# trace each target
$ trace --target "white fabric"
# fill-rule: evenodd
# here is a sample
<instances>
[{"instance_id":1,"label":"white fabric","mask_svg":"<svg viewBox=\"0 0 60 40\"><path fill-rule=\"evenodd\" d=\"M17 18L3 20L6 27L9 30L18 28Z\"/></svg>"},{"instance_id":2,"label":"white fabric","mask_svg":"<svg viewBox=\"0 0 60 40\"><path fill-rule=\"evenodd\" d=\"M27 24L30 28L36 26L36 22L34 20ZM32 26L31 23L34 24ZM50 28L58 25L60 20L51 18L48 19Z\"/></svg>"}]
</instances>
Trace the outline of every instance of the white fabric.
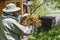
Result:
<instances>
[{"instance_id":1,"label":"white fabric","mask_svg":"<svg viewBox=\"0 0 60 40\"><path fill-rule=\"evenodd\" d=\"M3 26L0 25L1 26L0 28L1 30L0 30L0 36L1 38L0 38L1 40L6 40L7 39L7 40L20 40L20 35L22 35L24 32L25 34L32 34L34 29L33 29L33 26L30 25L31 26L25 27L25 26L20 25L20 23L19 23L21 19L20 18L21 18L21 15L20 16L18 16L18 18L17 17L13 17L13 16L5 16L3 15L3 20L2 20L2 24ZM1 29L1 27L4 27ZM1 31L4 31L4 32L1 32ZM3 35L2 37L1 35ZM16 19L18 19L16 20ZM7 38L5 39L5 38ZM18 20L18 21L17 21ZM1 24L1 23L0 23Z\"/></svg>"},{"instance_id":2,"label":"white fabric","mask_svg":"<svg viewBox=\"0 0 60 40\"><path fill-rule=\"evenodd\" d=\"M25 34L30 34L32 29L31 25L30 28L29 27L26 27L19 24L18 22L16 22L16 20L9 18L3 20L3 24L9 28L9 29L12 29L10 28L10 24L12 25L13 28L13 24L15 24L17 27L18 28L23 31ZM12 22L13 24L11 24ZM9 23L10 23L10 24Z\"/></svg>"},{"instance_id":3,"label":"white fabric","mask_svg":"<svg viewBox=\"0 0 60 40\"><path fill-rule=\"evenodd\" d=\"M22 15L22 17L24 17L29 15L31 14L24 13L26 14Z\"/></svg>"},{"instance_id":4,"label":"white fabric","mask_svg":"<svg viewBox=\"0 0 60 40\"><path fill-rule=\"evenodd\" d=\"M31 6L32 4L31 0L30 2L29 0L26 4L26 2L22 3L27 6Z\"/></svg>"}]
</instances>

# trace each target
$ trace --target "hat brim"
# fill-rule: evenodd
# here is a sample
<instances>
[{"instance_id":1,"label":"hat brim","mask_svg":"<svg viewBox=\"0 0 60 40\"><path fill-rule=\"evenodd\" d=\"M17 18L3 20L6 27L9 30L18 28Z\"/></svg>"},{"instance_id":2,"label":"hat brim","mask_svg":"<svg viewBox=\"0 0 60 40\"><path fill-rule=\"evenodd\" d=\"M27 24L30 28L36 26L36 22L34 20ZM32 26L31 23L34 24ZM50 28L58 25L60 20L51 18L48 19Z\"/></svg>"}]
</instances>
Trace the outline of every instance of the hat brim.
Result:
<instances>
[{"instance_id":1,"label":"hat brim","mask_svg":"<svg viewBox=\"0 0 60 40\"><path fill-rule=\"evenodd\" d=\"M14 9L10 10L6 10L6 8L3 9L3 12L15 12L20 10L22 8L17 7Z\"/></svg>"}]
</instances>

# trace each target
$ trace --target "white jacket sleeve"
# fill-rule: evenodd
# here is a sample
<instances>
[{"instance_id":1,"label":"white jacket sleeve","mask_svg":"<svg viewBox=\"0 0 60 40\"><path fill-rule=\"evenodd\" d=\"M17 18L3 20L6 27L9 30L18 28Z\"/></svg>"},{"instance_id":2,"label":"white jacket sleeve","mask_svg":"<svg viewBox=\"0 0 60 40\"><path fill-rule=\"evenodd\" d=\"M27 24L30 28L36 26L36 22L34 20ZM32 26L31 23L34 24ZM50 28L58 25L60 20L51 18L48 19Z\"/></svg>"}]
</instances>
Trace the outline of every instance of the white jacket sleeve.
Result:
<instances>
[{"instance_id":1,"label":"white jacket sleeve","mask_svg":"<svg viewBox=\"0 0 60 40\"><path fill-rule=\"evenodd\" d=\"M23 33L25 33L25 34L31 34L31 31L32 31L32 27L28 28L28 27L25 27L21 25L15 20L10 18L8 19L3 20L4 25L6 25L9 28L9 26L14 26L13 29L15 28L16 29L16 26L20 31L23 31ZM9 24L9 23L11 23ZM13 25L13 24L15 24ZM11 29L11 27L10 28ZM11 25L10 24L11 24ZM14 25L15 25L15 26Z\"/></svg>"},{"instance_id":2,"label":"white jacket sleeve","mask_svg":"<svg viewBox=\"0 0 60 40\"><path fill-rule=\"evenodd\" d=\"M19 20L19 23L21 21L22 17L20 14L17 19Z\"/></svg>"}]
</instances>

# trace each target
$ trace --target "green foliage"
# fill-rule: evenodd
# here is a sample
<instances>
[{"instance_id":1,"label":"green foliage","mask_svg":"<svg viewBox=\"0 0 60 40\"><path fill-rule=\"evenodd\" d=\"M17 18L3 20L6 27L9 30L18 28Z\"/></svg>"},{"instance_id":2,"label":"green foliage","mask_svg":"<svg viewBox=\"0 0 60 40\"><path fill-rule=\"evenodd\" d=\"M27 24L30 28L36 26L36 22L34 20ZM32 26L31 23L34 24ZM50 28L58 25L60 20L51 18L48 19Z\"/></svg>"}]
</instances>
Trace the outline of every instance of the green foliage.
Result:
<instances>
[{"instance_id":1,"label":"green foliage","mask_svg":"<svg viewBox=\"0 0 60 40\"><path fill-rule=\"evenodd\" d=\"M35 33L29 36L30 40L60 40L60 25L55 26L54 28L52 28L47 31L47 30L46 31L45 30L41 28L41 29L39 29L39 31L36 34ZM42 30L41 29L42 29ZM43 31L42 31L43 30Z\"/></svg>"},{"instance_id":2,"label":"green foliage","mask_svg":"<svg viewBox=\"0 0 60 40\"><path fill-rule=\"evenodd\" d=\"M42 3L38 0L32 0L32 6L30 8L30 13L34 13L32 12L37 9L41 4Z\"/></svg>"},{"instance_id":3,"label":"green foliage","mask_svg":"<svg viewBox=\"0 0 60 40\"><path fill-rule=\"evenodd\" d=\"M56 8L57 6L60 10L60 2L56 2Z\"/></svg>"},{"instance_id":4,"label":"green foliage","mask_svg":"<svg viewBox=\"0 0 60 40\"><path fill-rule=\"evenodd\" d=\"M31 35L29 37L30 40L60 40L60 25L58 25L48 30L44 30L44 28L42 27L35 33L34 33ZM48 14L52 12L50 11L49 11L45 8L48 8L43 4L43 5L36 9L34 13L32 15L36 17L38 17L38 15L43 16L47 15ZM37 0L33 0L33 2L32 7L30 7L32 11L37 7L43 3L40 3L41 2ZM56 1L55 0L56 6L56 7L60 8L60 2ZM53 7L54 9L54 6ZM58 12L57 11L57 13L58 13Z\"/></svg>"},{"instance_id":5,"label":"green foliage","mask_svg":"<svg viewBox=\"0 0 60 40\"><path fill-rule=\"evenodd\" d=\"M33 0L32 4L34 4L32 5L36 7L39 6L41 4L39 0Z\"/></svg>"},{"instance_id":6,"label":"green foliage","mask_svg":"<svg viewBox=\"0 0 60 40\"><path fill-rule=\"evenodd\" d=\"M29 37L30 40L60 40L60 25L58 25L48 30L44 30L44 28L42 27L35 33L34 33L31 35ZM32 15L36 17L38 17L38 15L43 16L47 15L48 14L52 12L50 11L49 11L45 8L47 8L43 3L43 5L36 9L36 10ZM35 2L39 0L35 0L32 5L34 6L31 8L33 10L34 9L42 3L37 2ZM60 2L54 2L56 3L56 7L59 7L60 9ZM52 7L55 8L55 6Z\"/></svg>"}]
</instances>

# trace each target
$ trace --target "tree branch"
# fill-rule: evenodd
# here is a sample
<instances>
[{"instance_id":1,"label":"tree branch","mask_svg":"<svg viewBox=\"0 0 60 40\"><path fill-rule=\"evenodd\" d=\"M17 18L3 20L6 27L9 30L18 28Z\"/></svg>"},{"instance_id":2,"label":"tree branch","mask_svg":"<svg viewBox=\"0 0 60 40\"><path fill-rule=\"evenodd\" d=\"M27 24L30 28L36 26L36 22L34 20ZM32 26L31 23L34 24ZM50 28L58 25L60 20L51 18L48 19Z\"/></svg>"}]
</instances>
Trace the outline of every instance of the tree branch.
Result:
<instances>
[{"instance_id":1,"label":"tree branch","mask_svg":"<svg viewBox=\"0 0 60 40\"><path fill-rule=\"evenodd\" d=\"M33 10L34 11L29 14L33 15L31 14L34 13L36 10L37 9L42 6L42 5L46 3L46 0L44 0L44 2L38 6Z\"/></svg>"}]
</instances>

